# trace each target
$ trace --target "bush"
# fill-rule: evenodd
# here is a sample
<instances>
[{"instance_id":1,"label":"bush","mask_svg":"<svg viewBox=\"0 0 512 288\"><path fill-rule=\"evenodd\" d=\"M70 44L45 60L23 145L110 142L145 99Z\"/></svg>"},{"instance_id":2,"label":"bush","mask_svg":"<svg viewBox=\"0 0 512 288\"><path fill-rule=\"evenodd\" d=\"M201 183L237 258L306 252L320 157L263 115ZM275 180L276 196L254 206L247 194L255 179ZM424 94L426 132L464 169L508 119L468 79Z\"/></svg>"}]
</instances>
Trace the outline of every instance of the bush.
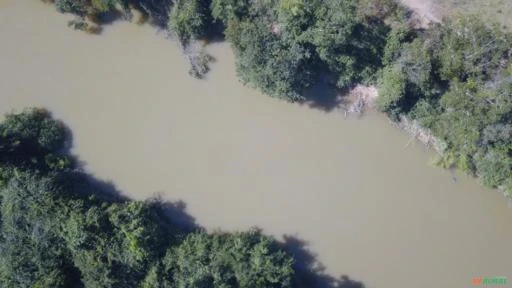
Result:
<instances>
[{"instance_id":1,"label":"bush","mask_svg":"<svg viewBox=\"0 0 512 288\"><path fill-rule=\"evenodd\" d=\"M504 185L508 180L509 182L512 174L512 158L506 153L499 151L492 150L484 155L480 155L477 159L476 165L477 169L477 173L481 176L483 184L488 187L495 188Z\"/></svg>"},{"instance_id":2,"label":"bush","mask_svg":"<svg viewBox=\"0 0 512 288\"><path fill-rule=\"evenodd\" d=\"M0 165L20 167L29 167L36 168L43 172L60 167L62 169L71 168L71 162L69 158L61 153L67 146L66 142L69 137L63 123L59 121L54 120L49 112L43 109L28 109L19 114L7 114L3 123L0 124Z\"/></svg>"},{"instance_id":3,"label":"bush","mask_svg":"<svg viewBox=\"0 0 512 288\"><path fill-rule=\"evenodd\" d=\"M461 17L446 21L441 27L440 25L442 48L435 53L439 60L440 66L440 74L444 80L449 80L458 79L463 81L469 78L487 79L493 76L500 66L500 61L506 57L510 48L509 44L512 38L496 25L489 25L475 16Z\"/></svg>"},{"instance_id":4,"label":"bush","mask_svg":"<svg viewBox=\"0 0 512 288\"><path fill-rule=\"evenodd\" d=\"M78 15L83 16L87 14L91 11L91 8L88 0L55 0L55 4L58 11L64 13L72 13Z\"/></svg>"},{"instance_id":5,"label":"bush","mask_svg":"<svg viewBox=\"0 0 512 288\"><path fill-rule=\"evenodd\" d=\"M381 80L379 86L379 96L377 99L377 104L380 109L387 112L395 117L397 117L400 112L400 107L399 105L405 96L407 82L407 78L405 74L399 69L395 67L389 67L384 69Z\"/></svg>"},{"instance_id":6,"label":"bush","mask_svg":"<svg viewBox=\"0 0 512 288\"><path fill-rule=\"evenodd\" d=\"M274 243L270 238L263 236L256 231L231 234L219 234L209 235L201 233L189 235L182 244L166 253L163 263L168 275L176 275L171 282L171 287L260 287L290 287L293 274L292 264L294 260L276 248Z\"/></svg>"}]
</instances>

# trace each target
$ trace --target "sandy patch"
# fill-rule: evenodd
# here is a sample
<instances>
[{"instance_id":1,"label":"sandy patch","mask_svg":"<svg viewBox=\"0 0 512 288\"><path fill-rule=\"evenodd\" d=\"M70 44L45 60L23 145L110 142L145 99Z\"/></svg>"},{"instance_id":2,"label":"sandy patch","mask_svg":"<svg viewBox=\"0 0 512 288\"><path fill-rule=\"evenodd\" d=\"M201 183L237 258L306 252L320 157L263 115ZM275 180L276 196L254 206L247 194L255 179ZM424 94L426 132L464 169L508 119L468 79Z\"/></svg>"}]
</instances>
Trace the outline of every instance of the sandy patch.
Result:
<instances>
[{"instance_id":1,"label":"sandy patch","mask_svg":"<svg viewBox=\"0 0 512 288\"><path fill-rule=\"evenodd\" d=\"M348 106L347 104L346 113L354 113L359 114L363 112L367 108L373 107L375 100L378 96L378 89L374 86L367 86L359 84L349 92L347 100Z\"/></svg>"},{"instance_id":2,"label":"sandy patch","mask_svg":"<svg viewBox=\"0 0 512 288\"><path fill-rule=\"evenodd\" d=\"M440 17L436 16L435 10L436 6L432 1L428 0L401 0L402 4L406 6L414 12L413 19L419 27L427 27L430 23L435 22L439 22L441 21Z\"/></svg>"}]
</instances>

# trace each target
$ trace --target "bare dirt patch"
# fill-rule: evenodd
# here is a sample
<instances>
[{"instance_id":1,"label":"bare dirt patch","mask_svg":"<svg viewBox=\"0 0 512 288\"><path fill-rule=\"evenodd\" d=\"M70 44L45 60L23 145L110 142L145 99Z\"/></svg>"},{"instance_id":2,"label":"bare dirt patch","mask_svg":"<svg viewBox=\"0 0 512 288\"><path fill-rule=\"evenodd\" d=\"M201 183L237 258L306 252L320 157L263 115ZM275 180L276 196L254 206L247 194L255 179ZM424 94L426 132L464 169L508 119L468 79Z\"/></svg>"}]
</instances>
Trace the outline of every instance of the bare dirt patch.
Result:
<instances>
[{"instance_id":1,"label":"bare dirt patch","mask_svg":"<svg viewBox=\"0 0 512 288\"><path fill-rule=\"evenodd\" d=\"M505 29L512 30L512 18L508 16L512 14L512 1L508 0L400 0L402 4L411 9L414 13L413 17L418 21L421 27L425 27L431 22L438 22L445 17L450 17L457 14L474 14L478 15L490 23L498 23Z\"/></svg>"},{"instance_id":2,"label":"bare dirt patch","mask_svg":"<svg viewBox=\"0 0 512 288\"><path fill-rule=\"evenodd\" d=\"M366 86L359 84L349 91L347 98L347 102L348 104L345 111L346 114L350 113L361 114L365 109L373 107L375 100L378 96L378 89L374 86Z\"/></svg>"},{"instance_id":3,"label":"bare dirt patch","mask_svg":"<svg viewBox=\"0 0 512 288\"><path fill-rule=\"evenodd\" d=\"M427 27L429 23L436 22L441 22L441 17L437 16L440 14L435 13L436 9L435 5L432 1L428 0L401 0L402 3L414 12L412 20L416 22L419 27Z\"/></svg>"}]
</instances>

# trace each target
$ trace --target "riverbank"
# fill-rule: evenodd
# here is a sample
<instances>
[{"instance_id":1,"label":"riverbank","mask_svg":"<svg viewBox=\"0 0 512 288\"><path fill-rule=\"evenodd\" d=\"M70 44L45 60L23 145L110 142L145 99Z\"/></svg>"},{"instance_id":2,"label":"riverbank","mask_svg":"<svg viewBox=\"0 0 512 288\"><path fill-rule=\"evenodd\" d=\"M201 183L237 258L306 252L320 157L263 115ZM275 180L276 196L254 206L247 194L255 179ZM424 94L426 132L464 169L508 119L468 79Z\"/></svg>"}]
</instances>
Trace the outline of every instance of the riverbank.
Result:
<instances>
[{"instance_id":1,"label":"riverbank","mask_svg":"<svg viewBox=\"0 0 512 288\"><path fill-rule=\"evenodd\" d=\"M226 38L235 53L237 75L242 82L270 96L292 102L304 103L329 112L344 102L350 102L345 112L361 112L366 101L360 97L342 97L335 91L339 89L349 96L362 93L349 93L352 88L376 86L380 91L376 106L393 120L408 119L408 123L416 123L414 130L422 129L421 134L436 136L444 167L455 167L470 175L479 176L483 185L512 193L512 165L510 161L510 114L512 110L508 96L512 90L508 79L512 72L508 43L512 40L512 35L496 25L484 23L480 17L459 15L432 26L432 21L438 21L431 11L432 2L406 1L415 12L411 15L409 9L394 1L364 0L349 0L340 5L336 1L320 2L291 2L262 4L240 3L235 10L224 0L205 1L200 0L168 2L147 6L145 0L130 2L119 0L103 5L93 2L84 2L77 6L70 7L65 0L55 1L58 11L73 13L81 19L72 22L96 19L100 25L111 14L130 16L134 7L152 19L153 24L172 33L188 56L191 66L188 73L200 79L209 71L209 62L215 60L195 45L199 39ZM322 88L324 75L329 75L329 82L336 87L334 91ZM346 27L333 34L332 27Z\"/></svg>"}]
</instances>

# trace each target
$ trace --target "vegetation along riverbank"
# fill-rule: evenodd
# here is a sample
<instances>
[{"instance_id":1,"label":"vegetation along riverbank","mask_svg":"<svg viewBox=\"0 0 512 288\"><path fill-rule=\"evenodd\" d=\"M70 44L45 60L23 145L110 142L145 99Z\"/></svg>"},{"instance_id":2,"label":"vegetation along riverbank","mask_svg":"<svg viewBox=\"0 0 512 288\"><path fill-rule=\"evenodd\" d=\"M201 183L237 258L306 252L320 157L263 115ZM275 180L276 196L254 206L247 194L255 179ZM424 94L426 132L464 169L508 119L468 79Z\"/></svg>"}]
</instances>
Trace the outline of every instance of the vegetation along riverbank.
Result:
<instances>
[{"instance_id":1,"label":"vegetation along riverbank","mask_svg":"<svg viewBox=\"0 0 512 288\"><path fill-rule=\"evenodd\" d=\"M158 199L136 201L127 199L111 185L84 173L79 160L69 153L71 145L71 131L44 109L28 109L20 113L7 115L0 125L0 287L6 287L228 287L345 287L342 285L360 285L346 277L338 281L310 268L315 258L295 245L301 241L292 237L281 243L255 229L244 232L225 233L220 231L209 233L194 224L190 217L180 207L180 203L171 203ZM294 259L296 254L311 260Z\"/></svg>"},{"instance_id":2,"label":"vegetation along riverbank","mask_svg":"<svg viewBox=\"0 0 512 288\"><path fill-rule=\"evenodd\" d=\"M512 36L496 23L485 22L476 16L454 16L424 28L416 28L409 11L393 0L306 1L300 0L266 1L205 0L182 1L161 0L157 1L141 0L55 0L58 11L71 13L100 22L115 11L129 17L133 8L143 12L159 27L169 29L185 47L195 40L223 37L231 43L237 58L236 67L241 80L271 96L298 102L309 102L327 109L336 104L336 99L318 101L304 91L327 78L339 89L348 89L359 83L377 85L380 94L376 105L394 121L405 119L435 137L436 147L440 155L437 163L443 167L456 167L469 174L479 176L485 186L500 189L507 194L512 193L512 53L510 46ZM207 72L208 57L203 53L196 53L199 57L192 57L192 74L197 75Z\"/></svg>"}]
</instances>

